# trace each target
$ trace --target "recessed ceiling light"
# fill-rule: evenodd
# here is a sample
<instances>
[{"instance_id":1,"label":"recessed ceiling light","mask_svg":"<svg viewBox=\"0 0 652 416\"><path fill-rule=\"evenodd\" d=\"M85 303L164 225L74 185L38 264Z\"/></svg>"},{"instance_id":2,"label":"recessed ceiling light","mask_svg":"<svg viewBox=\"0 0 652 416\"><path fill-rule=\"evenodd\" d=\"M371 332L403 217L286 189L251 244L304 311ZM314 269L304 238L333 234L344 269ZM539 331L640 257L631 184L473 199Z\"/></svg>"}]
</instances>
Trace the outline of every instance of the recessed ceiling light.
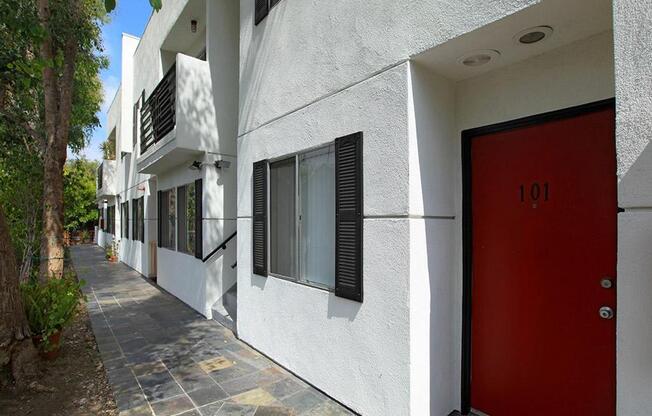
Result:
<instances>
[{"instance_id":1,"label":"recessed ceiling light","mask_svg":"<svg viewBox=\"0 0 652 416\"><path fill-rule=\"evenodd\" d=\"M517 33L514 37L515 43L521 44L528 45L540 42L550 37L553 31L553 29L549 26L539 26L535 27L529 28Z\"/></svg>"},{"instance_id":2,"label":"recessed ceiling light","mask_svg":"<svg viewBox=\"0 0 652 416\"><path fill-rule=\"evenodd\" d=\"M496 50L479 50L470 52L458 58L458 63L470 67L477 67L485 65L495 60L500 57L500 53Z\"/></svg>"}]
</instances>

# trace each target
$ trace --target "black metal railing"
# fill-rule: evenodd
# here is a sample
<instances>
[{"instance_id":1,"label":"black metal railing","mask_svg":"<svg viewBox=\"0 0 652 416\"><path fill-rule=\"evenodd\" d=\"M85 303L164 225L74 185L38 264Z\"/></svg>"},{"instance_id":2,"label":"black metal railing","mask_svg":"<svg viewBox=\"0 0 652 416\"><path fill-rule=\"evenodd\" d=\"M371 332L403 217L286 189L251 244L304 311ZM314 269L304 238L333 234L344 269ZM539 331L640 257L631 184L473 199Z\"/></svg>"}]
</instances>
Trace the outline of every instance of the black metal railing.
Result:
<instances>
[{"instance_id":1,"label":"black metal railing","mask_svg":"<svg viewBox=\"0 0 652 416\"><path fill-rule=\"evenodd\" d=\"M237 231L232 234L206 256L202 259L202 262L206 262L208 260L221 249L226 249L228 243L237 235Z\"/></svg>"},{"instance_id":2,"label":"black metal railing","mask_svg":"<svg viewBox=\"0 0 652 416\"><path fill-rule=\"evenodd\" d=\"M140 151L141 155L145 153L147 149L160 140L174 128L176 121L175 109L176 91L176 63L171 67L146 101L144 102L140 111L141 121L141 138Z\"/></svg>"},{"instance_id":3,"label":"black metal railing","mask_svg":"<svg viewBox=\"0 0 652 416\"><path fill-rule=\"evenodd\" d=\"M97 178L97 188L98 190L102 189L103 185L103 163L101 163L98 168L97 173L98 177Z\"/></svg>"}]
</instances>

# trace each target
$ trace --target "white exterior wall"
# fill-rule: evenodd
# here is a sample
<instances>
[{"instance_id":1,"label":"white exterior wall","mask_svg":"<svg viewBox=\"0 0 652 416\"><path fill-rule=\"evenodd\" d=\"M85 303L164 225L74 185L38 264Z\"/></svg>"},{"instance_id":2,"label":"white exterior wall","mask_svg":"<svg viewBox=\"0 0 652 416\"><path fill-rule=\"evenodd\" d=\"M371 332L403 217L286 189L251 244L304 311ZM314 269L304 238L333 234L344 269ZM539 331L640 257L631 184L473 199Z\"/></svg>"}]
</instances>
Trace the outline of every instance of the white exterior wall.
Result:
<instances>
[{"instance_id":1,"label":"white exterior wall","mask_svg":"<svg viewBox=\"0 0 652 416\"><path fill-rule=\"evenodd\" d=\"M253 25L254 0L240 0L241 33L240 38L240 134L253 130L261 125L362 80L415 54L539 2L535 0L497 0L491 1L461 0L453 2L444 0L412 0L407 3L398 1L333 0L317 2L284 0L273 7L268 16L257 26Z\"/></svg>"},{"instance_id":2,"label":"white exterior wall","mask_svg":"<svg viewBox=\"0 0 652 416\"><path fill-rule=\"evenodd\" d=\"M162 67L160 47L167 35L173 27L189 0L177 0L169 1L159 12L153 12L141 39L137 47L133 57L134 62L133 85L134 89L133 94L134 99L138 98L144 88L146 97L148 97L160 81L167 69Z\"/></svg>"},{"instance_id":3,"label":"white exterior wall","mask_svg":"<svg viewBox=\"0 0 652 416\"><path fill-rule=\"evenodd\" d=\"M232 241L225 250L220 251L205 263L192 255L164 248L158 248L157 262L158 274L157 283L162 287L208 318L212 317L211 306L236 282L236 272L230 267L235 262L236 242ZM158 176L158 187L162 191L194 182L196 179L203 178L203 215L202 228L204 257L236 230L236 223L234 219L225 219L228 214L221 202L225 200L224 195L234 186L235 172L233 161L232 168L219 170L209 165L200 171L188 169L184 164ZM211 163L216 159L212 156L208 156L203 163Z\"/></svg>"},{"instance_id":4,"label":"white exterior wall","mask_svg":"<svg viewBox=\"0 0 652 416\"><path fill-rule=\"evenodd\" d=\"M410 224L406 216L408 209L407 65L403 64L245 135L239 139L238 192L238 292L238 333L241 338L328 394L363 414L376 415L405 415L409 413L409 244ZM365 300L360 303L337 297L333 293L273 277L264 278L251 273L251 178L253 161L273 158L332 142L335 138L363 130L364 224L364 249L363 272Z\"/></svg>"},{"instance_id":5,"label":"white exterior wall","mask_svg":"<svg viewBox=\"0 0 652 416\"><path fill-rule=\"evenodd\" d=\"M652 137L652 58L648 48L652 41L652 4L648 1L626 0L614 0L614 22L617 116L616 125L616 142L618 154L619 192L619 205L627 211L619 215L618 232L618 271L617 350L618 394L617 399L619 415L640 416L649 414L652 407L652 395L649 388L652 384L652 366L649 358L652 354L652 280L650 276L652 253Z\"/></svg>"},{"instance_id":6,"label":"white exterior wall","mask_svg":"<svg viewBox=\"0 0 652 416\"><path fill-rule=\"evenodd\" d=\"M133 148L133 105L137 97L133 95L134 85L134 54L139 42L139 38L124 33L122 34L121 67L121 85L120 124L120 140L117 144L117 156L119 157L121 153L131 153Z\"/></svg>"}]
</instances>

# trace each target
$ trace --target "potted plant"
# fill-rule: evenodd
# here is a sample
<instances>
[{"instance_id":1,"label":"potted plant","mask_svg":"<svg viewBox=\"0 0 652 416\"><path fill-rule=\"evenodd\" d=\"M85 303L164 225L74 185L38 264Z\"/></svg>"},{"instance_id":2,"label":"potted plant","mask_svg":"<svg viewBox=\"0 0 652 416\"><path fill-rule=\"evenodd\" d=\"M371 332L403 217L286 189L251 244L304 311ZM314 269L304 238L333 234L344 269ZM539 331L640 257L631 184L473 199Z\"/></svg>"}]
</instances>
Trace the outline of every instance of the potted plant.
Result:
<instances>
[{"instance_id":1,"label":"potted plant","mask_svg":"<svg viewBox=\"0 0 652 416\"><path fill-rule=\"evenodd\" d=\"M117 262L118 255L118 251L117 242L114 240L111 245L107 246L106 251L106 258L111 262Z\"/></svg>"},{"instance_id":2,"label":"potted plant","mask_svg":"<svg viewBox=\"0 0 652 416\"><path fill-rule=\"evenodd\" d=\"M36 281L21 284L21 292L26 314L32 335L32 340L42 357L47 360L52 360L58 357L60 349L61 332L65 326L69 324L76 314L80 301L85 298L80 289L84 285L83 281L79 282L70 274L66 274L62 279L48 279L46 283L42 284Z\"/></svg>"}]
</instances>

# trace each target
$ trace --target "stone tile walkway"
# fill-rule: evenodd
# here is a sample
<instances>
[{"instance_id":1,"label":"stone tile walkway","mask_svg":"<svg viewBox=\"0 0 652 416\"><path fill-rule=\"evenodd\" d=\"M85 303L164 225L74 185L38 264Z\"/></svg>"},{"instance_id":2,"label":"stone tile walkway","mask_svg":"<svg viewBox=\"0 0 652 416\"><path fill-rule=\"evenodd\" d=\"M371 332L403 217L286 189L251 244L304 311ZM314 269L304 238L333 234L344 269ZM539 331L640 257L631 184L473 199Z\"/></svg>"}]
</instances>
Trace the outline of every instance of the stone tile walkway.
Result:
<instances>
[{"instance_id":1,"label":"stone tile walkway","mask_svg":"<svg viewBox=\"0 0 652 416\"><path fill-rule=\"evenodd\" d=\"M123 264L112 264L105 260L103 250L96 246L75 246L71 251L74 266L80 278L86 280L85 290L93 329L121 415L192 416L331 416L353 414L240 341L231 332L214 321L206 319L174 297L151 284L135 271Z\"/></svg>"}]
</instances>

